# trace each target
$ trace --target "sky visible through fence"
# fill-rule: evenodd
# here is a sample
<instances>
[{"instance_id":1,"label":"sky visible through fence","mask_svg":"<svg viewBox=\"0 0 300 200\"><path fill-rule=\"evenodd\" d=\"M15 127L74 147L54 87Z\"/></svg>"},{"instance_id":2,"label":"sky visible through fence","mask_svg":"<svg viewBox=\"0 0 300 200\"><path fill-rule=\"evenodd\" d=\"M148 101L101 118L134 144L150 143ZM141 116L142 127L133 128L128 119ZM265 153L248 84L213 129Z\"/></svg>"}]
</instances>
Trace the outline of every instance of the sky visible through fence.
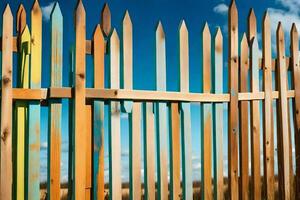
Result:
<instances>
[{"instance_id":1,"label":"sky visible through fence","mask_svg":"<svg viewBox=\"0 0 300 200\"><path fill-rule=\"evenodd\" d=\"M201 34L204 23L208 22L212 35L214 35L218 25L222 28L224 39L224 92L227 92L228 82L227 49L228 51L227 11L230 1L219 0L205 1L187 0L183 1L177 0L170 1L164 0L148 0L144 1L136 0L112 0L105 2L101 0L88 1L83 1L86 10L87 20L87 38L91 38L96 24L100 23L100 13L104 3L108 3L112 14L112 27L115 27L120 35L121 31L121 24L125 11L129 11L133 25L133 89L155 90L155 30L158 20L162 21L166 36L167 62L167 91L176 91L179 83L178 32L180 22L183 18L188 26L190 42L190 92L202 92L202 53ZM254 0L252 1L237 1L239 12L239 37L247 30L247 16L249 12L248 8L254 7L258 23L258 40L261 49L261 22L264 10L268 8L271 19L273 57L275 57L275 32L277 22L281 20L287 36L293 21L300 28L300 3L296 0L268 0L264 1ZM64 48L63 73L63 86L69 86L70 56L70 50L75 40L74 20L75 0L69 1L59 1L64 21L64 35L63 42ZM39 1L43 14L43 18L42 87L49 87L50 83L50 15L55 2L51 0ZM191 111L192 126L193 170L193 180L199 180L201 176L200 155L200 132L201 128L200 117L200 104L192 104ZM127 114L122 114L121 128L122 156L122 175L123 181L129 181L129 142ZM61 162L62 172L62 182L67 181L68 159L68 100L63 100L62 158ZM47 165L47 127L48 107L42 107L41 116L41 181L46 181ZM19 3L23 3L27 13L27 21L30 26L29 15L33 1L14 1L0 1L0 10L3 14L6 3L10 4L13 14L16 13ZM92 87L92 57L87 55L87 87ZM105 173L106 181L108 180L108 151L107 128L105 128ZM224 154L227 155L227 112L225 108L224 117L225 132L224 137ZM227 175L227 160L224 160L224 174ZM286 37L286 47L290 45L289 37ZM13 83L15 88L17 78L15 75ZM18 74L14 65L14 75ZM105 80L105 85L108 86L108 80ZM105 77L109 77L107 69ZM277 169L277 163L275 163L275 172ZM105 127L109 121L105 120Z\"/></svg>"}]
</instances>

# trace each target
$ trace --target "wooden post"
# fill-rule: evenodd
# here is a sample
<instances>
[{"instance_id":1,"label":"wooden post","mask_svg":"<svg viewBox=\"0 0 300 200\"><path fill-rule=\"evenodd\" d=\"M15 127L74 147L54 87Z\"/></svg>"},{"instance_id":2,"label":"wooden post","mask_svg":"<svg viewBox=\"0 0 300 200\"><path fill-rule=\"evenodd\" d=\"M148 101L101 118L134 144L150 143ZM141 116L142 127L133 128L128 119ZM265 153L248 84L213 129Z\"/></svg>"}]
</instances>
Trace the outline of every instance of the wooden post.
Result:
<instances>
[{"instance_id":1,"label":"wooden post","mask_svg":"<svg viewBox=\"0 0 300 200\"><path fill-rule=\"evenodd\" d=\"M75 57L75 73L74 84L75 88L74 109L74 143L75 141L74 148L75 156L74 165L75 169L74 182L74 189L75 199L85 199L86 173L86 122L85 118L86 114L85 105L85 70L86 64L85 60L86 50L86 31L85 29L86 25L85 14L85 10L81 0L79 0L76 8L75 27L76 36Z\"/></svg>"},{"instance_id":2,"label":"wooden post","mask_svg":"<svg viewBox=\"0 0 300 200\"><path fill-rule=\"evenodd\" d=\"M109 118L109 152L110 166L109 164L110 172L110 200L119 200L122 198L121 183L121 156L120 125L120 102L115 102L111 101L109 111L110 111ZM115 29L114 29L110 39L110 88L114 89L118 89L120 86L119 74L120 74L119 70L120 66L120 44L118 35Z\"/></svg>"},{"instance_id":3,"label":"wooden post","mask_svg":"<svg viewBox=\"0 0 300 200\"><path fill-rule=\"evenodd\" d=\"M230 94L229 111L229 117L228 122L229 120L228 143L228 153L229 173L228 171L229 177L229 188L230 198L233 200L238 199L238 133L239 135L238 128L238 14L236 6L235 0L232 0L231 4L229 8L229 28L228 26L229 34L229 53L228 51L229 59L229 90Z\"/></svg>"},{"instance_id":4,"label":"wooden post","mask_svg":"<svg viewBox=\"0 0 300 200\"><path fill-rule=\"evenodd\" d=\"M241 176L240 192L239 194L241 199L249 200L249 128L249 111L248 107L249 103L248 101L241 101L240 104L240 147L239 145L240 153L240 172L241 170L240 178ZM241 43L241 47L240 70L240 92L248 92L248 80L249 64L248 59L249 61L249 48L246 35L244 32Z\"/></svg>"},{"instance_id":5,"label":"wooden post","mask_svg":"<svg viewBox=\"0 0 300 200\"><path fill-rule=\"evenodd\" d=\"M266 12L263 19L263 24L262 28L263 32L262 34L263 38L263 50L262 48L263 54L263 86L265 94L265 98L263 106L264 116L263 125L264 131L263 140L264 162L264 186L265 194L264 198L271 200L275 198L274 185L274 133L273 114L273 110L272 106L273 102L272 97L272 71L271 38L271 34L270 19L268 13Z\"/></svg>"},{"instance_id":6,"label":"wooden post","mask_svg":"<svg viewBox=\"0 0 300 200\"><path fill-rule=\"evenodd\" d=\"M156 183L155 176L155 132L154 115L153 110L154 112L153 103L149 102L145 102L143 106L144 120L144 167L145 187L144 185L145 191L145 199L148 200L155 200L155 181Z\"/></svg>"},{"instance_id":7,"label":"wooden post","mask_svg":"<svg viewBox=\"0 0 300 200\"><path fill-rule=\"evenodd\" d=\"M4 199L11 200L12 198L13 169L12 162L12 85L13 81L12 76L13 56L12 58L13 50L13 18L10 7L11 6L7 5L3 14L2 29L2 73L1 84L2 82L1 103L1 170L0 175L1 179L0 186L0 197Z\"/></svg>"},{"instance_id":8,"label":"wooden post","mask_svg":"<svg viewBox=\"0 0 300 200\"><path fill-rule=\"evenodd\" d=\"M193 189L192 166L192 154L191 121L191 117L190 104L182 102L180 105L181 123L182 153L183 185L182 189L183 193L182 197L185 199L193 199ZM179 54L180 64L179 68L180 76L180 92L189 92L189 41L188 30L184 21L183 20L179 29ZM178 148L180 147L175 147Z\"/></svg>"},{"instance_id":9,"label":"wooden post","mask_svg":"<svg viewBox=\"0 0 300 200\"><path fill-rule=\"evenodd\" d=\"M49 137L50 140L48 141L49 145L48 152L49 159L48 176L48 194L49 199L60 199L60 174L61 152L61 132L62 108L61 101L57 101L53 100L55 101L49 102L49 118L50 122ZM51 16L51 30L52 28L51 37L51 87L62 87L63 55L63 20L60 8L58 3L56 3Z\"/></svg>"},{"instance_id":10,"label":"wooden post","mask_svg":"<svg viewBox=\"0 0 300 200\"><path fill-rule=\"evenodd\" d=\"M212 103L203 103L201 118L202 118L202 135L201 139L202 143L201 160L202 160L201 164L202 178L202 198L207 199L213 199L212 190L212 180L211 182L212 176L212 136L213 132L212 127ZM211 37L209 28L206 22L202 34L203 54L203 93L211 93Z\"/></svg>"},{"instance_id":11,"label":"wooden post","mask_svg":"<svg viewBox=\"0 0 300 200\"><path fill-rule=\"evenodd\" d=\"M276 36L277 42L277 52L278 58L277 69L278 71L277 76L279 96L279 112L278 127L279 129L277 133L278 135L278 162L279 166L278 170L279 174L279 185L281 193L279 198L286 199L290 199L290 176L289 167L290 163L289 156L289 136L288 138L289 133L288 112L287 89L287 75L285 59L284 31L280 22L278 25Z\"/></svg>"},{"instance_id":12,"label":"wooden post","mask_svg":"<svg viewBox=\"0 0 300 200\"><path fill-rule=\"evenodd\" d=\"M297 28L295 24L293 24L290 35L291 43L291 49L292 71L293 76L292 81L292 86L295 91L295 97L293 101L294 120L295 148L295 153L296 173L295 184L296 188L295 193L296 194L295 198L298 199L300 198L300 134L300 101L300 77L299 56L299 47L298 40L299 42Z\"/></svg>"},{"instance_id":13,"label":"wooden post","mask_svg":"<svg viewBox=\"0 0 300 200\"><path fill-rule=\"evenodd\" d=\"M223 133L224 135L223 117L224 103L216 103L213 107L214 111L213 112L213 122L214 132L213 137L214 171L214 191L215 199L220 200L224 199L224 194L223 171ZM217 94L223 94L223 38L222 33L220 28L218 28L214 39L214 92Z\"/></svg>"},{"instance_id":14,"label":"wooden post","mask_svg":"<svg viewBox=\"0 0 300 200\"><path fill-rule=\"evenodd\" d=\"M158 174L158 199L164 200L168 200L168 169L167 164L168 166L167 149L167 108L166 103L156 103L156 122L157 144L157 152L158 168L157 166ZM159 22L156 31L156 90L161 91L166 91L166 57L165 38L165 34L161 22Z\"/></svg>"},{"instance_id":15,"label":"wooden post","mask_svg":"<svg viewBox=\"0 0 300 200\"><path fill-rule=\"evenodd\" d=\"M99 200L105 200L104 185L104 102L102 101L95 100L93 104L93 126L94 148L93 162L94 192L94 197ZM104 38L99 24L97 26L94 33L93 40L93 46L94 68L94 88L104 89L104 54L105 50Z\"/></svg>"},{"instance_id":16,"label":"wooden post","mask_svg":"<svg viewBox=\"0 0 300 200\"><path fill-rule=\"evenodd\" d=\"M251 111L251 162L252 166L251 168L252 190L252 197L255 199L261 199L261 186L260 181L261 177L260 168L260 119L259 100L252 100L250 105ZM258 42L256 37L254 37L251 42L250 60L251 70L251 92L256 93L254 92L259 92L259 71L258 67L259 61L259 55Z\"/></svg>"}]
</instances>

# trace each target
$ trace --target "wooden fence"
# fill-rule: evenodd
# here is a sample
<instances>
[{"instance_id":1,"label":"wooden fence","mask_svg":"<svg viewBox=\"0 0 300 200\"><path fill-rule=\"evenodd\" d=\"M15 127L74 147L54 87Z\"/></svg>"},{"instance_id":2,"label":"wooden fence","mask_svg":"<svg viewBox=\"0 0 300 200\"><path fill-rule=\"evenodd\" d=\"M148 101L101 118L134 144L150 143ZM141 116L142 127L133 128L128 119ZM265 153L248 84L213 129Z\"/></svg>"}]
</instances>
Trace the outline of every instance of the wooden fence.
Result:
<instances>
[{"instance_id":1,"label":"wooden fence","mask_svg":"<svg viewBox=\"0 0 300 200\"><path fill-rule=\"evenodd\" d=\"M166 45L163 25L159 23L156 30L156 91L132 90L133 53L132 46L132 25L128 11L123 20L123 28L121 41L116 30L111 30L111 20L108 5L103 8L101 24L96 26L94 34L90 41L86 37L86 17L83 3L79 0L75 13L75 26L76 38L73 58L72 85L62 88L63 48L63 18L58 2L54 6L51 16L51 88L41 88L42 50L42 14L37 0L31 9L31 30L27 25L25 9L21 4L16 15L17 35L13 35L14 19L8 4L3 15L1 47L2 58L1 99L1 199L39 199L40 193L39 173L40 165L40 114L41 106L49 106L48 177L48 199L60 199L60 164L62 121L62 98L70 99L71 115L69 174L69 198L82 199L103 199L107 196L104 179L104 149L109 148L109 199L122 199L120 121L120 112L129 113L130 162L130 179L129 186L131 199L169 199L168 195L173 199L193 199L191 117L190 103L198 103L202 106L201 115L201 197L205 199L224 199L225 183L223 175L223 134L227 133L223 120L224 105L228 103L228 191L230 199L275 199L274 150L274 138L277 137L277 144L279 195L280 199L300 199L300 77L298 37L296 26L292 26L290 34L290 57L286 57L284 30L279 22L276 35L277 57L272 60L270 17L266 11L262 23L262 59L259 53L256 18L253 10L249 11L248 32L239 37L238 24L238 12L234 1L230 4L228 19L228 57L229 93L223 93L223 38L220 28L212 38L208 25L204 26L202 37L203 51L203 93L189 93L189 41L188 30L183 20L178 31L179 36L180 82L179 92L166 92ZM94 79L94 88L86 88L86 54L93 55ZM104 88L104 68L105 54L109 55L110 71L109 88ZM105 117L109 119L109 146L104 148L104 122ZM13 66L18 66L17 87L12 88ZM141 162L142 156L145 169L143 189L141 182ZM259 86L259 71L262 71L263 91ZM288 90L288 74L290 70L292 86ZM13 52L18 56L18 64L13 64ZM109 114L104 116L105 103L109 106ZM263 163L260 163L261 150L260 143L263 148ZM294 117L293 124L289 116L290 111ZM251 164L251 175L249 175L249 160ZM294 101L290 109L289 99ZM278 105L273 111L273 102ZM170 183L167 179L170 170ZM263 113L259 110L263 104ZM140 155L142 146L144 155ZM291 163L295 159L296 167ZM295 137L293 145L291 136ZM167 166L170 158L170 169ZM271 86L275 82L275 90ZM295 145L295 153L291 148ZM157 181L155 177L157 165ZM274 81L271 74L275 74Z\"/></svg>"}]
</instances>

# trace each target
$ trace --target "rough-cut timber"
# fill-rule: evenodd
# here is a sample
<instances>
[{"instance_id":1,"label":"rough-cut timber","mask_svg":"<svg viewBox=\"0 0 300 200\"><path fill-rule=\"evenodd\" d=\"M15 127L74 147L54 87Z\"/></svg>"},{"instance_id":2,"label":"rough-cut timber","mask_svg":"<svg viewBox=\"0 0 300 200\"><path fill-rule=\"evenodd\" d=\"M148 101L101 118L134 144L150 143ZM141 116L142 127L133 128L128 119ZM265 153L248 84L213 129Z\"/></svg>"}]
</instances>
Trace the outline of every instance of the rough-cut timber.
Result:
<instances>
[{"instance_id":1,"label":"rough-cut timber","mask_svg":"<svg viewBox=\"0 0 300 200\"><path fill-rule=\"evenodd\" d=\"M264 198L271 200L275 199L274 186L274 133L273 114L273 110L272 106L273 102L272 97L272 70L271 39L271 35L270 18L267 12L266 12L263 18L263 23L262 28L263 32L262 35L263 47L262 51L263 57L263 87L265 94L265 99L263 103L263 111L264 115L263 120L263 142L264 162L263 160L264 168L264 189L265 193Z\"/></svg>"},{"instance_id":2,"label":"rough-cut timber","mask_svg":"<svg viewBox=\"0 0 300 200\"><path fill-rule=\"evenodd\" d=\"M75 199L85 199L85 192L86 162L85 163L86 155L86 125L85 118L86 114L85 103L85 77L86 57L85 59L86 51L86 29L86 16L84 7L81 0L79 0L76 8L75 25L76 42L75 49L75 73L74 84L75 88L74 107L74 147L75 157L74 163L75 167L74 172L74 193Z\"/></svg>"},{"instance_id":3,"label":"rough-cut timber","mask_svg":"<svg viewBox=\"0 0 300 200\"><path fill-rule=\"evenodd\" d=\"M0 197L4 199L11 200L12 198L13 169L12 164L12 81L12 69L13 59L12 55L13 49L12 43L13 39L13 18L10 7L11 6L7 5L3 14L2 29L2 59L2 72L1 83L2 87L1 108L1 167L0 177L1 177L0 187Z\"/></svg>"},{"instance_id":4,"label":"rough-cut timber","mask_svg":"<svg viewBox=\"0 0 300 200\"><path fill-rule=\"evenodd\" d=\"M238 64L239 60L238 59L238 14L236 6L235 0L232 0L231 4L229 8L229 25L228 29L229 33L229 50L228 54L229 70L228 75L229 73L229 91L230 95L229 110L229 116L228 123L229 121L228 129L229 127L228 134L228 162L229 166L228 170L229 182L229 189L230 199L234 200L238 199L238 139L239 135L238 126Z\"/></svg>"}]
</instances>

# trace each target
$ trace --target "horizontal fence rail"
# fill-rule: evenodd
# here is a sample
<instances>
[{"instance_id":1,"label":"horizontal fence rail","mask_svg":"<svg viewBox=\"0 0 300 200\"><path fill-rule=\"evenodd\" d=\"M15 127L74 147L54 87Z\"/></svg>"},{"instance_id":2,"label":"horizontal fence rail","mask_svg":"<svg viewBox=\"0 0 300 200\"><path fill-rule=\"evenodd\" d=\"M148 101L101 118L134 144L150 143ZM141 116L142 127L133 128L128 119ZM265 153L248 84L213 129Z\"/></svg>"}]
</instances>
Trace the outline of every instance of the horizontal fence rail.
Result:
<instances>
[{"instance_id":1,"label":"horizontal fence rail","mask_svg":"<svg viewBox=\"0 0 300 200\"><path fill-rule=\"evenodd\" d=\"M116 29L111 27L111 14L108 4L104 5L101 14L101 22L95 26L92 38L86 38L86 26L88 22L83 2L79 0L75 10L75 38L73 47L64 47L63 33L70 30L65 30L63 12L56 1L51 13L50 22L50 75L50 87L42 89L42 73L43 31L42 11L38 1L34 0L29 23L24 6L20 4L15 19L8 4L2 15L0 46L2 62L1 69L1 138L0 199L41 199L40 176L41 160L40 155L41 141L42 107L48 107L47 186L47 199L59 199L63 196L61 180L62 143L63 125L66 120L63 114L63 99L68 99L68 168L67 199L107 199L118 200L123 198L136 199L225 199L300 199L300 88L299 37L295 23L291 28L289 52L285 46L285 31L279 22L276 33L276 57L272 59L270 15L266 12L262 20L262 55L260 55L256 17L253 9L248 13L248 30L241 36L238 28L239 20L236 2L232 0L228 12L228 50L223 47L225 43L220 27L214 33L207 22L203 27L201 36L202 54L202 93L190 93L190 59L189 48L191 40L186 22L181 20L178 30L178 60L179 82L177 91L167 91L167 43L163 24L159 22L153 35L155 44L155 90L133 90L133 56L133 24L128 11L125 12L120 33ZM122 140L123 136L122 117L124 113L128 115L129 163L129 183L122 182ZM194 142L192 126L192 109L193 105L200 105L199 131L200 141ZM200 167L201 179L196 181L193 175L194 161L192 147L196 143L201 153ZM63 87L63 59L71 59L70 85ZM91 55L93 72L92 87L87 87L86 57ZM228 64L228 77L223 76L226 61ZM105 69L107 69L109 84L105 87ZM67 48L71 53L64 58L63 51ZM110 177L105 181L106 169ZM223 174L227 163L228 173ZM228 52L228 58L224 58L224 52ZM228 152L224 152L224 146L228 146ZM224 89L228 81L228 92ZM14 63L14 53L18 63ZM278 173L274 172L277 163ZM105 151L109 153L105 160Z\"/></svg>"}]
</instances>

